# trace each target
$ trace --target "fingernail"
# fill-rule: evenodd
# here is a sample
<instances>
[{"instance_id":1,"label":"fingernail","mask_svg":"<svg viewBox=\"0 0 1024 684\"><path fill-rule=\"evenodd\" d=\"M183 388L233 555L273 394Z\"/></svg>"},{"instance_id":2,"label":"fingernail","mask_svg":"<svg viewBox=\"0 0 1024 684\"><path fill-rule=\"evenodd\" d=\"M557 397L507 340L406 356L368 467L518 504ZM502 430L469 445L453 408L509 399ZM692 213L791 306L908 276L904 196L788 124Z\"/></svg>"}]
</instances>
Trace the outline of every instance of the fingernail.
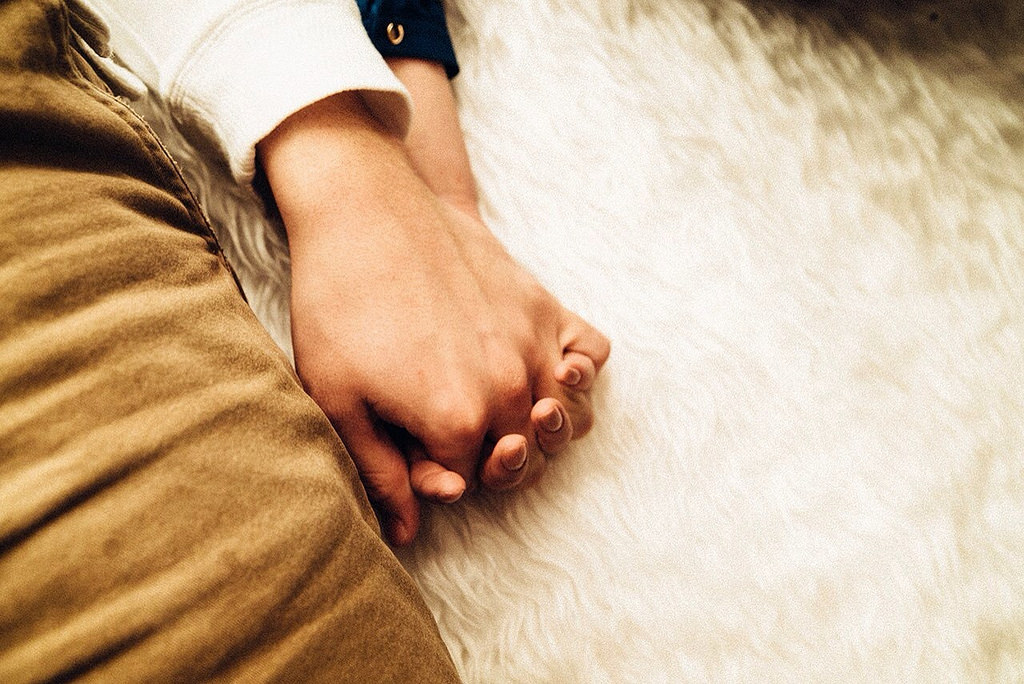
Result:
<instances>
[{"instance_id":1,"label":"fingernail","mask_svg":"<svg viewBox=\"0 0 1024 684\"><path fill-rule=\"evenodd\" d=\"M570 386L575 386L582 380L582 373L577 368L570 366L566 371L562 380L562 384Z\"/></svg>"},{"instance_id":2,"label":"fingernail","mask_svg":"<svg viewBox=\"0 0 1024 684\"><path fill-rule=\"evenodd\" d=\"M462 496L465 489L463 488L450 488L441 495L442 502L446 504L451 504L457 502Z\"/></svg>"},{"instance_id":3,"label":"fingernail","mask_svg":"<svg viewBox=\"0 0 1024 684\"><path fill-rule=\"evenodd\" d=\"M522 469L526 462L527 458L527 448L525 444L522 444L516 451L514 454L506 458L503 463L508 470L515 471Z\"/></svg>"},{"instance_id":4,"label":"fingernail","mask_svg":"<svg viewBox=\"0 0 1024 684\"><path fill-rule=\"evenodd\" d=\"M563 424L563 418L560 410L556 409L545 416L540 421L543 428L549 432L556 432L562 428Z\"/></svg>"}]
</instances>

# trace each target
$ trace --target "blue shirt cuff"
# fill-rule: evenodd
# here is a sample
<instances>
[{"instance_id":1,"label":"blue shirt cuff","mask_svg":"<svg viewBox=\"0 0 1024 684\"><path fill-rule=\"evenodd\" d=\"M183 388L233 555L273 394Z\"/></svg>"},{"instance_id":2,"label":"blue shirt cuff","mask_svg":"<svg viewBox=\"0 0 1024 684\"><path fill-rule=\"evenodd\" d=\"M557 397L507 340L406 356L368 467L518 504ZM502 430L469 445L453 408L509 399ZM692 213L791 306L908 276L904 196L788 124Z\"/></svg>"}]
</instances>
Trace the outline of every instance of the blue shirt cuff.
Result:
<instances>
[{"instance_id":1,"label":"blue shirt cuff","mask_svg":"<svg viewBox=\"0 0 1024 684\"><path fill-rule=\"evenodd\" d=\"M439 62L444 68L449 78L453 78L460 72L449 34L441 2L428 0L357 0L364 26L372 43L384 58L397 57L416 58Z\"/></svg>"}]
</instances>

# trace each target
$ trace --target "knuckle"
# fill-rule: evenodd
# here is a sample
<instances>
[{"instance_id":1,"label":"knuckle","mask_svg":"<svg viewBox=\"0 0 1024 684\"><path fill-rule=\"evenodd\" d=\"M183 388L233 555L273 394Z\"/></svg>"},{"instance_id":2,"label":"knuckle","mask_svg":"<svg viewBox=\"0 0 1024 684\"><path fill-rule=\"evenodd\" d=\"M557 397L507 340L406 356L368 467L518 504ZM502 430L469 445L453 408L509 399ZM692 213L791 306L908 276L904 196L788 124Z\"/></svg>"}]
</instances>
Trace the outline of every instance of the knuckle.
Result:
<instances>
[{"instance_id":1,"label":"knuckle","mask_svg":"<svg viewBox=\"0 0 1024 684\"><path fill-rule=\"evenodd\" d=\"M520 406L530 403L532 394L530 381L525 363L520 361L510 366L496 381L494 392L495 398L499 406Z\"/></svg>"},{"instance_id":2,"label":"knuckle","mask_svg":"<svg viewBox=\"0 0 1024 684\"><path fill-rule=\"evenodd\" d=\"M604 335L599 333L600 339L599 357L602 364L608 359L611 353L611 340Z\"/></svg>"},{"instance_id":3,"label":"knuckle","mask_svg":"<svg viewBox=\"0 0 1024 684\"><path fill-rule=\"evenodd\" d=\"M524 294L526 301L534 305L543 306L548 306L553 297L534 276L525 271L521 271L519 278L519 289Z\"/></svg>"},{"instance_id":4,"label":"knuckle","mask_svg":"<svg viewBox=\"0 0 1024 684\"><path fill-rule=\"evenodd\" d=\"M593 361L598 369L606 362L610 355L611 351L611 342L609 338L595 329L594 331L593 352Z\"/></svg>"},{"instance_id":5,"label":"knuckle","mask_svg":"<svg viewBox=\"0 0 1024 684\"><path fill-rule=\"evenodd\" d=\"M452 401L441 401L435 412L435 418L434 422L436 434L441 440L454 443L463 447L482 441L487 427L487 417L486 410L480 402L462 400Z\"/></svg>"}]
</instances>

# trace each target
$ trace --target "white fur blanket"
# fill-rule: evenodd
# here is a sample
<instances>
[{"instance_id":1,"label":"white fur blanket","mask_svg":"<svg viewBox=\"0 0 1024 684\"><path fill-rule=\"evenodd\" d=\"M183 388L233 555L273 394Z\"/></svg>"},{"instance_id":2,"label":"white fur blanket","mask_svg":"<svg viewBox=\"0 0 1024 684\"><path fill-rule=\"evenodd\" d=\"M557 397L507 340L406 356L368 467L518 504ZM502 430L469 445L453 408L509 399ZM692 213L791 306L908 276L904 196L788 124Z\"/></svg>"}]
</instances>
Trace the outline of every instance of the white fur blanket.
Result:
<instances>
[{"instance_id":1,"label":"white fur blanket","mask_svg":"<svg viewBox=\"0 0 1024 684\"><path fill-rule=\"evenodd\" d=\"M557 295L613 338L613 355L597 391L598 425L554 464L538 488L512 496L472 499L431 515L421 541L401 558L420 585L463 677L470 682L882 681L1021 681L1024 677L1024 7L1014 0L819 2L770 0L453 0L449 17L463 69L455 84L486 218L498 236ZM210 168L196 168L196 178L260 315L278 340L287 346L286 257L279 235Z\"/></svg>"}]
</instances>

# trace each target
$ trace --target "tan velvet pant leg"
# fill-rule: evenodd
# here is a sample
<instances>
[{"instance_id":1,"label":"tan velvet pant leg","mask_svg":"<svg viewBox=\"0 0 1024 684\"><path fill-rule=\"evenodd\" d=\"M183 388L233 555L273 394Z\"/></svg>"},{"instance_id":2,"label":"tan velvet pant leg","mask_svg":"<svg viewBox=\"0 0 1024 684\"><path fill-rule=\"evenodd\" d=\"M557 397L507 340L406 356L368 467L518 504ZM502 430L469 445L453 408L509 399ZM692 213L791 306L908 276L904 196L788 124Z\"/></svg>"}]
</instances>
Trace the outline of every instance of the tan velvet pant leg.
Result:
<instances>
[{"instance_id":1,"label":"tan velvet pant leg","mask_svg":"<svg viewBox=\"0 0 1024 684\"><path fill-rule=\"evenodd\" d=\"M412 583L383 542L349 457L322 413L303 393L290 367L248 310L192 197L148 129L123 105L84 78L68 45L67 12L57 0L0 0L0 681L193 681L205 679L315 681L456 681L456 675L431 617Z\"/></svg>"}]
</instances>

